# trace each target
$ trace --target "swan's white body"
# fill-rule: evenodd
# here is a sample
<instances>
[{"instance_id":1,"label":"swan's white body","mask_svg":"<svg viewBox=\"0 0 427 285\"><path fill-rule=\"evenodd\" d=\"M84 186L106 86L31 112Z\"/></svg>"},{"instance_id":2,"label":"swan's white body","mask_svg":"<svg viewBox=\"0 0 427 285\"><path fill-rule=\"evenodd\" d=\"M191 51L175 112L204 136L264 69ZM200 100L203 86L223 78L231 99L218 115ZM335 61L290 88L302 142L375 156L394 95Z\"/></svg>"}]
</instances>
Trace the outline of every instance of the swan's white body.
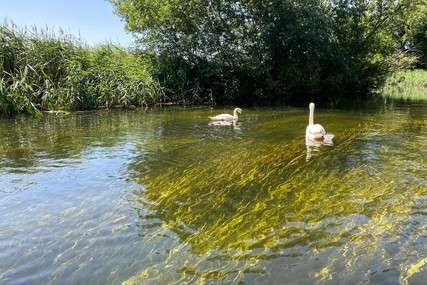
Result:
<instances>
[{"instance_id":1,"label":"swan's white body","mask_svg":"<svg viewBox=\"0 0 427 285\"><path fill-rule=\"evenodd\" d=\"M313 141L322 141L322 140L327 143L332 143L332 140L334 136L335 135L326 133L325 129L319 124L314 124L314 107L315 107L314 103L310 103L309 106L310 111L309 116L309 123L306 129L306 140Z\"/></svg>"},{"instance_id":2,"label":"swan's white body","mask_svg":"<svg viewBox=\"0 0 427 285\"><path fill-rule=\"evenodd\" d=\"M311 125L308 125L306 131L306 138L312 140L322 140L326 134L326 132L324 128L319 124L315 124Z\"/></svg>"},{"instance_id":3,"label":"swan's white body","mask_svg":"<svg viewBox=\"0 0 427 285\"><path fill-rule=\"evenodd\" d=\"M226 114L221 114L214 117L209 117L211 120L216 121L229 121L238 120L238 114L242 113L242 110L239 108L235 108L233 114L234 115Z\"/></svg>"}]
</instances>

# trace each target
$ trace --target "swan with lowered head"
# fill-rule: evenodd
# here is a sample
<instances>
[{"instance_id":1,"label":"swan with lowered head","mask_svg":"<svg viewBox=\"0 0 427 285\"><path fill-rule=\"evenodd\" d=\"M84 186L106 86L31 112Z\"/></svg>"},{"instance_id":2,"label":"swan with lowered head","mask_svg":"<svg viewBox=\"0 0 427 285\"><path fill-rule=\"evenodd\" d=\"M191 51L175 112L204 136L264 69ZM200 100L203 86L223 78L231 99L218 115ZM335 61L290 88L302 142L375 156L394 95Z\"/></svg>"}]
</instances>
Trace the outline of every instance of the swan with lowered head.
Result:
<instances>
[{"instance_id":1,"label":"swan with lowered head","mask_svg":"<svg viewBox=\"0 0 427 285\"><path fill-rule=\"evenodd\" d=\"M240 114L242 113L242 109L238 108L235 108L233 114L234 115L226 114L221 114L214 117L209 117L211 120L216 121L229 121L238 120L238 114Z\"/></svg>"},{"instance_id":2,"label":"swan with lowered head","mask_svg":"<svg viewBox=\"0 0 427 285\"><path fill-rule=\"evenodd\" d=\"M322 141L322 140L327 143L332 143L332 140L334 136L333 134L326 133L325 129L319 124L314 124L314 110L315 106L314 103L310 103L309 106L309 123L306 129L306 140L315 141Z\"/></svg>"}]
</instances>

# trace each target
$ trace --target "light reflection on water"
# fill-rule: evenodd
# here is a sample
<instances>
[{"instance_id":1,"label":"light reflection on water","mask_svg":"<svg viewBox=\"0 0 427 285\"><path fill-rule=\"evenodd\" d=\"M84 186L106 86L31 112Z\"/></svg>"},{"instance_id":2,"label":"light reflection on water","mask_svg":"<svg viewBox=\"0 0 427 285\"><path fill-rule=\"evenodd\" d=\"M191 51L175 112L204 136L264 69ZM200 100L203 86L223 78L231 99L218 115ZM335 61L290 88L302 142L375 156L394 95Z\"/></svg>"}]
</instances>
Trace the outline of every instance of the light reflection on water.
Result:
<instances>
[{"instance_id":1,"label":"light reflection on water","mask_svg":"<svg viewBox=\"0 0 427 285\"><path fill-rule=\"evenodd\" d=\"M12 120L0 119L0 132L3 139L0 146L0 283L5 284L311 284L417 284L427 277L427 203L427 155L425 145L427 137L427 104L391 104L378 111L351 112L316 109L315 120L335 135L334 146L318 146L308 159L304 136L309 110L295 109L244 109L239 121L230 125L211 125L206 117L225 111L204 108L151 110L82 112L66 116L46 116L40 119L19 118Z\"/></svg>"}]
</instances>

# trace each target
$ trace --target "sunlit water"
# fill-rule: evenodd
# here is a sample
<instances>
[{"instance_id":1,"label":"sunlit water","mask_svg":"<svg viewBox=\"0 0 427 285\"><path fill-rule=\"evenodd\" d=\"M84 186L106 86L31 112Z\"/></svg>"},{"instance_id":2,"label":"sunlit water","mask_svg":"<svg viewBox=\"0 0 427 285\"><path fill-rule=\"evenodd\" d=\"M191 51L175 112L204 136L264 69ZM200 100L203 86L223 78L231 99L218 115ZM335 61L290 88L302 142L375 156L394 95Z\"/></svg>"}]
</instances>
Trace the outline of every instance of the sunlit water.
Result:
<instances>
[{"instance_id":1,"label":"sunlit water","mask_svg":"<svg viewBox=\"0 0 427 285\"><path fill-rule=\"evenodd\" d=\"M427 275L427 103L400 104L390 103L373 110L355 111L315 109L315 120L335 135L334 146L305 147L305 134L309 109L286 108L278 109L245 109L236 125L209 125L208 117L229 110L201 108L149 110L80 112L69 115L46 115L39 119L23 118L0 120L0 284L310 284L424 284Z\"/></svg>"}]
</instances>

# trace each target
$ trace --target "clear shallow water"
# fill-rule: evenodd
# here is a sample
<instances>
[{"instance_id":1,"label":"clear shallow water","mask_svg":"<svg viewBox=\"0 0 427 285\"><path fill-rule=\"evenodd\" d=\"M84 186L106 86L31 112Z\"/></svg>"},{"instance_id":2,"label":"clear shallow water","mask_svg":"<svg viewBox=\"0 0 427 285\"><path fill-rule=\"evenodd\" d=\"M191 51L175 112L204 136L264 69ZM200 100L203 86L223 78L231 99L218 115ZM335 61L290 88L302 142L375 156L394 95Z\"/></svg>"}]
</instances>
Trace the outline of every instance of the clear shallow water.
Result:
<instances>
[{"instance_id":1,"label":"clear shallow water","mask_svg":"<svg viewBox=\"0 0 427 285\"><path fill-rule=\"evenodd\" d=\"M304 138L308 109L245 109L238 124L229 126L208 125L207 117L225 111L200 108L152 110L80 112L69 115L47 115L40 119L22 118L0 120L0 280L0 284L397 284L422 284L427 276L427 154L425 146L427 138L427 103L390 103L376 110L363 111L315 110L315 120L335 135L335 146L306 147Z\"/></svg>"}]
</instances>

